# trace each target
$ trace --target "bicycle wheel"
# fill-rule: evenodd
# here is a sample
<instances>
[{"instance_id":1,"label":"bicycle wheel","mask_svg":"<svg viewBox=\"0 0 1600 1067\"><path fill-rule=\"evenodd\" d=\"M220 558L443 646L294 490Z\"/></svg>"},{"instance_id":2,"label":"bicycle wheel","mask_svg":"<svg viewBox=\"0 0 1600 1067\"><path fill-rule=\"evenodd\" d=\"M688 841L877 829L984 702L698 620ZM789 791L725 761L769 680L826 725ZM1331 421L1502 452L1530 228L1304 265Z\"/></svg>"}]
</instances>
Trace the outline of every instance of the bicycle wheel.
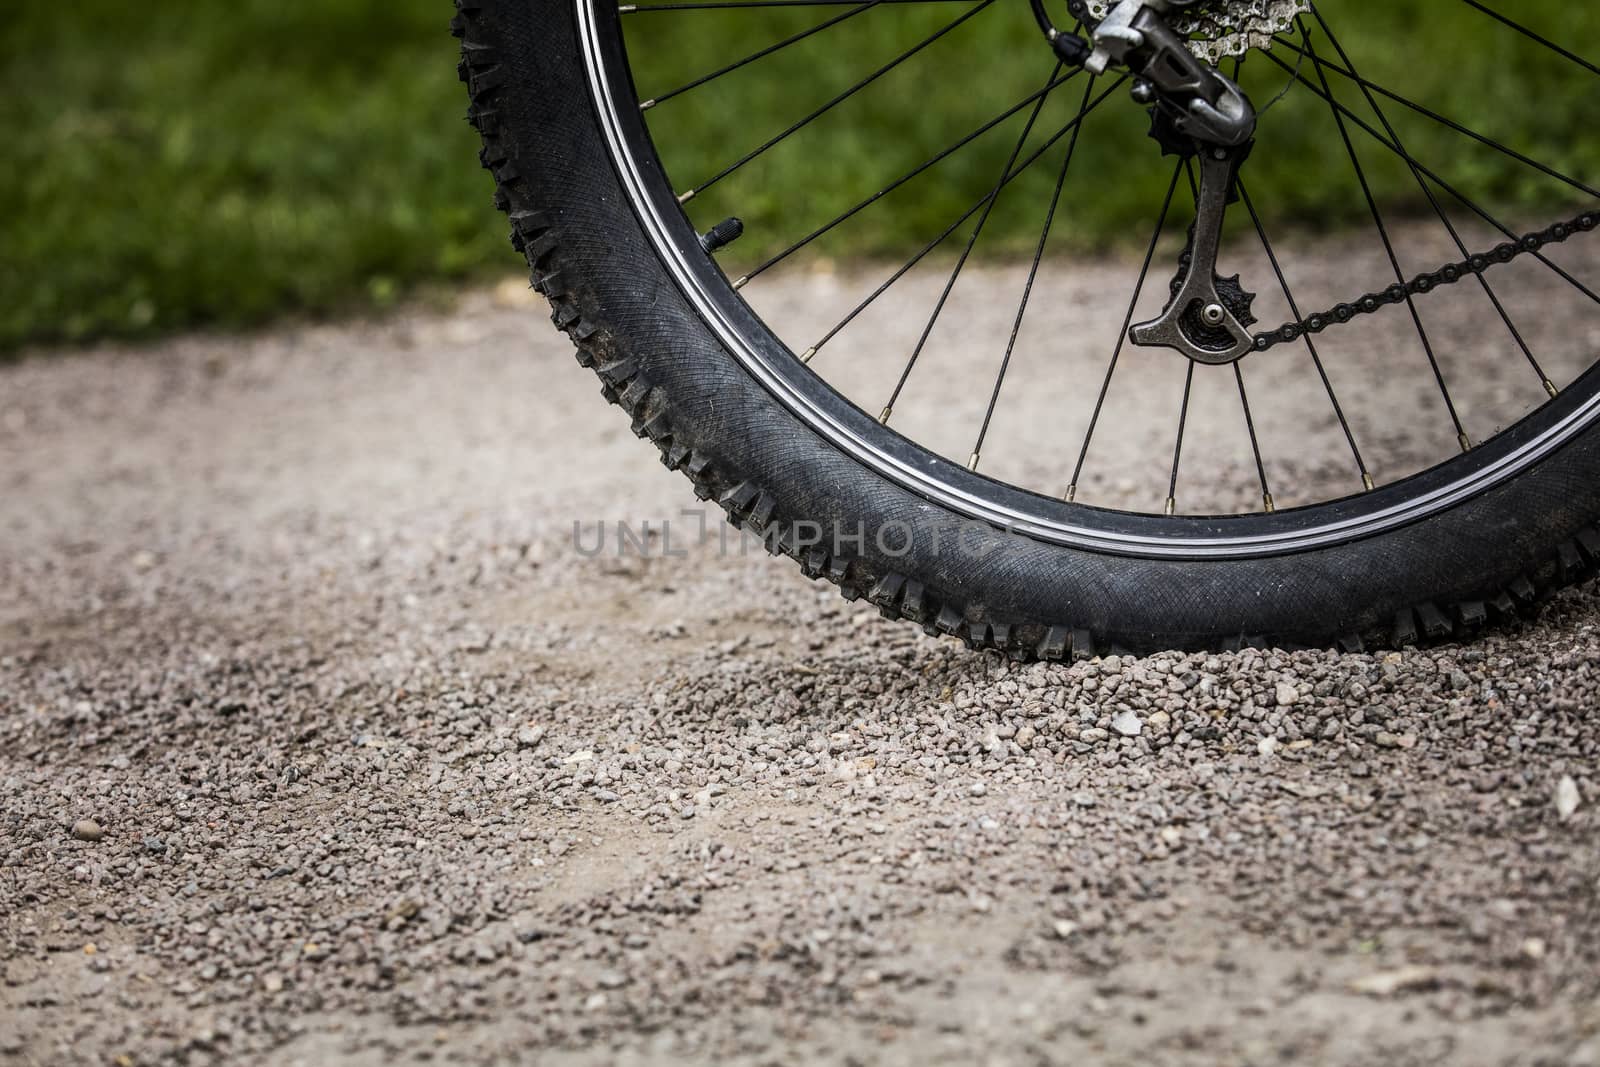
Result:
<instances>
[{"instance_id":1,"label":"bicycle wheel","mask_svg":"<svg viewBox=\"0 0 1600 1067\"><path fill-rule=\"evenodd\" d=\"M619 5L612 0L457 0L463 78L513 238L579 354L671 467L803 569L894 616L1021 659L1261 644L1361 647L1462 637L1590 573L1600 558L1600 435L1600 298L1594 291L1600 150L1576 123L1600 73L1583 55L1600 13L1536 1L1511 16L1474 0L1403 6L1293 0L1215 0L1171 17L1187 48L1243 87L1259 113L1253 143L1221 185L1210 181L1206 154L1151 114L1148 87L1115 66L1097 75L1051 47L1022 0L699 0ZM1191 309L1250 330L1229 347L1140 343L1138 323L1179 312L1209 202L1230 198L1220 227L1214 300ZM1086 34L1115 4L1056 3L1062 23Z\"/></svg>"}]
</instances>

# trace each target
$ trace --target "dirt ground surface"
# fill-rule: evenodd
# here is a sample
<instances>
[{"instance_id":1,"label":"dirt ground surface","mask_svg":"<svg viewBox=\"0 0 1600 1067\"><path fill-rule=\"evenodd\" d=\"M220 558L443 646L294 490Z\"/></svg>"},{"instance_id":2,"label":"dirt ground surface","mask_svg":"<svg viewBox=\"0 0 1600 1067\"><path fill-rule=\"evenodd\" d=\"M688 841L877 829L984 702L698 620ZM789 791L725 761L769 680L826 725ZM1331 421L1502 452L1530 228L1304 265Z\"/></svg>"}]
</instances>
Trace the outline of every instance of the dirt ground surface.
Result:
<instances>
[{"instance_id":1,"label":"dirt ground surface","mask_svg":"<svg viewBox=\"0 0 1600 1067\"><path fill-rule=\"evenodd\" d=\"M1020 667L887 622L756 550L690 541L692 495L603 403L567 344L513 288L441 313L30 359L0 373L0 1064L449 1062L818 1064L1600 1064L1600 603L1591 587L1564 594L1537 622L1466 647L1369 655L1260 651ZM590 553L572 525L673 521L673 550Z\"/></svg>"}]
</instances>

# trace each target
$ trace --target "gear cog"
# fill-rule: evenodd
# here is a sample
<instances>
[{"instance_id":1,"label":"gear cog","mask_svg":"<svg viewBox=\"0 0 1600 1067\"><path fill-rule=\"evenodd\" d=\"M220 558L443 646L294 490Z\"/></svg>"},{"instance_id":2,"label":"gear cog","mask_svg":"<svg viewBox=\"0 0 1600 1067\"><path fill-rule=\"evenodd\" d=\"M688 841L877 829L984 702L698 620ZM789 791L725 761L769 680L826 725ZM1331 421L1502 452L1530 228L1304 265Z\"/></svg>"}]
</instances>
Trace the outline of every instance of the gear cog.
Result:
<instances>
[{"instance_id":1,"label":"gear cog","mask_svg":"<svg viewBox=\"0 0 1600 1067\"><path fill-rule=\"evenodd\" d=\"M1241 324L1248 327L1258 322L1252 311L1257 294L1245 288L1239 274L1226 277L1213 273L1213 283L1217 298ZM1194 228L1191 224L1185 249L1180 255L1178 270L1170 284L1171 296L1176 297L1186 281L1191 264L1194 239Z\"/></svg>"},{"instance_id":2,"label":"gear cog","mask_svg":"<svg viewBox=\"0 0 1600 1067\"><path fill-rule=\"evenodd\" d=\"M1195 11L1170 13L1166 18L1176 32L1189 38L1190 49L1200 59L1214 65L1225 58L1242 56L1251 49L1270 49L1272 35L1292 29L1296 17L1310 10L1309 0L1218 0ZM1116 4L1116 0L1085 0L1084 7L1092 20L1104 19Z\"/></svg>"}]
</instances>

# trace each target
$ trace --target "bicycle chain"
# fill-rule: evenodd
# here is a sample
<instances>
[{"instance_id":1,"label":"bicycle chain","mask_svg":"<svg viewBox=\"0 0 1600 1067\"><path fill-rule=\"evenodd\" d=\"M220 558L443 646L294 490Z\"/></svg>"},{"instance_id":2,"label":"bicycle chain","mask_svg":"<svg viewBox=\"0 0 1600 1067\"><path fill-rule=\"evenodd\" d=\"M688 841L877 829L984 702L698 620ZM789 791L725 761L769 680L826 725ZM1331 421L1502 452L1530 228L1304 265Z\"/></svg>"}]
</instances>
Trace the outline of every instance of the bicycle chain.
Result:
<instances>
[{"instance_id":1,"label":"bicycle chain","mask_svg":"<svg viewBox=\"0 0 1600 1067\"><path fill-rule=\"evenodd\" d=\"M1586 212L1569 221L1556 223L1544 230L1527 234L1515 241L1504 242L1489 252L1474 254L1465 260L1446 265L1432 272L1421 274L1407 283L1396 283L1382 290L1368 294L1353 302L1341 303L1326 311L1284 324L1277 329L1254 335L1254 352L1264 352L1280 344L1292 342L1308 334L1319 334L1332 325L1346 323L1359 316L1375 313L1384 307L1405 302L1413 297L1485 272L1491 265L1508 263L1522 255L1535 254L1545 247L1563 242L1578 232L1593 232L1600 224L1600 212Z\"/></svg>"}]
</instances>

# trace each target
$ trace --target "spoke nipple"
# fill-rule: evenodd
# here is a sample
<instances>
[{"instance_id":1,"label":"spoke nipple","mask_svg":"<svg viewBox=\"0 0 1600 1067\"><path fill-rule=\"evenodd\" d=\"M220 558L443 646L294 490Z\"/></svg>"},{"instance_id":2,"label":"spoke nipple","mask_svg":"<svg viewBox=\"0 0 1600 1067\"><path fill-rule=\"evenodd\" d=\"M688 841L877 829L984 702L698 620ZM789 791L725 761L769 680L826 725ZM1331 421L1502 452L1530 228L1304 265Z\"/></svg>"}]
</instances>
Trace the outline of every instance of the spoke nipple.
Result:
<instances>
[{"instance_id":1,"label":"spoke nipple","mask_svg":"<svg viewBox=\"0 0 1600 1067\"><path fill-rule=\"evenodd\" d=\"M801 364L808 364L817 352L817 347L813 346L804 351L799 357Z\"/></svg>"},{"instance_id":2,"label":"spoke nipple","mask_svg":"<svg viewBox=\"0 0 1600 1067\"><path fill-rule=\"evenodd\" d=\"M1463 432L1458 435L1458 441L1463 452L1470 452L1474 446L1472 441L1466 433Z\"/></svg>"},{"instance_id":3,"label":"spoke nipple","mask_svg":"<svg viewBox=\"0 0 1600 1067\"><path fill-rule=\"evenodd\" d=\"M681 204L685 203L692 199L696 195L696 191L691 189L681 194L676 198L678 203Z\"/></svg>"},{"instance_id":4,"label":"spoke nipple","mask_svg":"<svg viewBox=\"0 0 1600 1067\"><path fill-rule=\"evenodd\" d=\"M967 464L967 469L975 472L979 464L980 454L978 451L974 451L971 455Z\"/></svg>"},{"instance_id":5,"label":"spoke nipple","mask_svg":"<svg viewBox=\"0 0 1600 1067\"><path fill-rule=\"evenodd\" d=\"M1063 495L1063 501L1070 503L1075 502L1076 491L1077 487L1075 483L1069 486Z\"/></svg>"},{"instance_id":6,"label":"spoke nipple","mask_svg":"<svg viewBox=\"0 0 1600 1067\"><path fill-rule=\"evenodd\" d=\"M1364 486L1367 491L1373 491L1375 488L1375 483L1370 473L1362 472L1362 479Z\"/></svg>"},{"instance_id":7,"label":"spoke nipple","mask_svg":"<svg viewBox=\"0 0 1600 1067\"><path fill-rule=\"evenodd\" d=\"M892 410L892 405L884 408L881 413L878 420L882 424L887 425L891 416Z\"/></svg>"},{"instance_id":8,"label":"spoke nipple","mask_svg":"<svg viewBox=\"0 0 1600 1067\"><path fill-rule=\"evenodd\" d=\"M748 275L745 275L735 280L732 284L733 289L737 290L741 289L750 279Z\"/></svg>"},{"instance_id":9,"label":"spoke nipple","mask_svg":"<svg viewBox=\"0 0 1600 1067\"><path fill-rule=\"evenodd\" d=\"M1559 391L1555 385L1549 380L1545 378L1543 385L1547 393L1551 398L1555 398L1559 395Z\"/></svg>"},{"instance_id":10,"label":"spoke nipple","mask_svg":"<svg viewBox=\"0 0 1600 1067\"><path fill-rule=\"evenodd\" d=\"M1264 509L1265 513L1271 514L1275 512L1275 504L1271 493L1264 495L1263 499Z\"/></svg>"},{"instance_id":11,"label":"spoke nipple","mask_svg":"<svg viewBox=\"0 0 1600 1067\"><path fill-rule=\"evenodd\" d=\"M623 14L636 12L638 9L637 5L633 4L624 4L619 6L619 13L623 13Z\"/></svg>"},{"instance_id":12,"label":"spoke nipple","mask_svg":"<svg viewBox=\"0 0 1600 1067\"><path fill-rule=\"evenodd\" d=\"M652 98L644 101L640 103L640 111L646 111L652 109L657 105L658 101Z\"/></svg>"},{"instance_id":13,"label":"spoke nipple","mask_svg":"<svg viewBox=\"0 0 1600 1067\"><path fill-rule=\"evenodd\" d=\"M1174 497L1169 496L1166 500L1163 513L1167 516L1173 516L1175 513L1176 503Z\"/></svg>"}]
</instances>

